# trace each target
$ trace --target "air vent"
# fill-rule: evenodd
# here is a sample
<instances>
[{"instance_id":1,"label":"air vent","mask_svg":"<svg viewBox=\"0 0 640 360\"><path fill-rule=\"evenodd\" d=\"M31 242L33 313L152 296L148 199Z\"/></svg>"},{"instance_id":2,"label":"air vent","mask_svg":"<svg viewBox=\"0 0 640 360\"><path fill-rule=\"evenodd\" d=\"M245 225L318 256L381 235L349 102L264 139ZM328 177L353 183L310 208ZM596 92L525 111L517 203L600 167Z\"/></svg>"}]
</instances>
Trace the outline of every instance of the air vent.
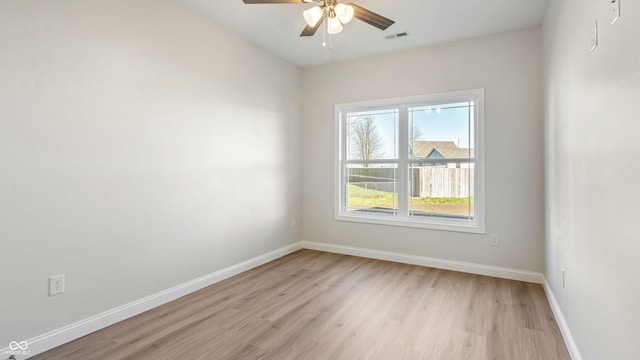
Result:
<instances>
[{"instance_id":1,"label":"air vent","mask_svg":"<svg viewBox=\"0 0 640 360\"><path fill-rule=\"evenodd\" d=\"M386 36L385 35L385 39L390 40L394 39L399 38L405 37L409 35L407 32L402 32L400 33L394 34Z\"/></svg>"}]
</instances>

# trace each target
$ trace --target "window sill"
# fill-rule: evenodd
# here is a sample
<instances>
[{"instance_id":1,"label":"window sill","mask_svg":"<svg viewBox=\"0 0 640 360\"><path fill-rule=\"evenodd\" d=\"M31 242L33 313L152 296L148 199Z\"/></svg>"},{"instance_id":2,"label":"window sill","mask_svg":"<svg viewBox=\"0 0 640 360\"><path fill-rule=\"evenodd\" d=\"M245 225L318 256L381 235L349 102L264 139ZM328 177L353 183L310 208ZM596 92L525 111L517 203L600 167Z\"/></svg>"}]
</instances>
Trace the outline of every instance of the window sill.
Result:
<instances>
[{"instance_id":1,"label":"window sill","mask_svg":"<svg viewBox=\"0 0 640 360\"><path fill-rule=\"evenodd\" d=\"M443 231L485 234L484 225L473 221L457 220L451 220L435 219L427 221L423 219L417 219L409 217L394 217L382 215L377 216L367 215L365 216L353 214L337 214L334 220L341 221L354 222L390 226L417 228Z\"/></svg>"}]
</instances>

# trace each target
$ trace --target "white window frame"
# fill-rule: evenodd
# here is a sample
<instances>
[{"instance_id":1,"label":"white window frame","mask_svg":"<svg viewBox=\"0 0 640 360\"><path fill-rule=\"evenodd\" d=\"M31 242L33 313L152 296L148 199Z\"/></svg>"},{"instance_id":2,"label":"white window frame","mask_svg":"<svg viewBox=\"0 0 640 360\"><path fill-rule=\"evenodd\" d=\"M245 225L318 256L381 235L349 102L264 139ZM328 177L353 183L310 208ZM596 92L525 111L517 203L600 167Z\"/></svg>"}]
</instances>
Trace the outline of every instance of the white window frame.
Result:
<instances>
[{"instance_id":1,"label":"white window frame","mask_svg":"<svg viewBox=\"0 0 640 360\"><path fill-rule=\"evenodd\" d=\"M339 104L335 105L335 185L335 219L339 221L347 221L383 225L422 228L447 231L464 232L485 234L485 153L484 142L485 105L484 88L476 89L458 91L399 98ZM409 171L408 146L408 115L407 108L415 106L423 106L474 101L474 152L475 166L474 199L474 220L450 219L443 217L417 217L408 215L408 175ZM355 213L346 211L346 166L348 165L346 143L346 127L345 114L356 111L374 110L391 107L400 109L399 117L399 158L395 160L358 160L357 163L398 164L398 213L394 215L374 213Z\"/></svg>"}]
</instances>

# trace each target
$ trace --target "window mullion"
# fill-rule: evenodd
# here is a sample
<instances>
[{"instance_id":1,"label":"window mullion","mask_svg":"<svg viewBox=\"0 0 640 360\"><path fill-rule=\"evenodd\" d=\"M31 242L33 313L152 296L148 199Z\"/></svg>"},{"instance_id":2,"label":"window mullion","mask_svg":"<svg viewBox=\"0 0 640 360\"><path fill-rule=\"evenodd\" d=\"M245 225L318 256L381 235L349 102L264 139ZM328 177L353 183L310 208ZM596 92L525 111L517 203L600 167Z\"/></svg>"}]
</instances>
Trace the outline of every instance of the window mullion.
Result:
<instances>
[{"instance_id":1,"label":"window mullion","mask_svg":"<svg viewBox=\"0 0 640 360\"><path fill-rule=\"evenodd\" d=\"M347 126L346 115L340 111L339 131L339 135L341 144L340 147L341 151L340 156L340 176L339 180L340 192L339 198L340 204L340 214L347 211L347 166L346 162L348 158L347 154L349 151L348 141L346 136L347 132Z\"/></svg>"},{"instance_id":2,"label":"window mullion","mask_svg":"<svg viewBox=\"0 0 640 360\"><path fill-rule=\"evenodd\" d=\"M407 217L409 204L408 175L409 177L407 156L408 152L408 131L409 127L408 122L407 106L404 105L399 107L399 134L398 138L399 143L398 178L398 215L401 217Z\"/></svg>"}]
</instances>

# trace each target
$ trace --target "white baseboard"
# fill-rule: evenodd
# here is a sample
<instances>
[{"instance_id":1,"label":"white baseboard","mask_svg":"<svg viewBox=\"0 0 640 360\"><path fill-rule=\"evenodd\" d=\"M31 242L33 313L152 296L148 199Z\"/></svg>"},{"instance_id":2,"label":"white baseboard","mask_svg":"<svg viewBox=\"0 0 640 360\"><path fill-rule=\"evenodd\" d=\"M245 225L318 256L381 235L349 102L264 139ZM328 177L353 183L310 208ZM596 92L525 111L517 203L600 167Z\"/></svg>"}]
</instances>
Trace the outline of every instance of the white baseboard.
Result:
<instances>
[{"instance_id":1,"label":"white baseboard","mask_svg":"<svg viewBox=\"0 0 640 360\"><path fill-rule=\"evenodd\" d=\"M570 354L572 360L583 360L577 346L569 329L568 325L557 301L554 295L550 285L547 280L543 276L543 286L551 308L564 340Z\"/></svg>"},{"instance_id":2,"label":"white baseboard","mask_svg":"<svg viewBox=\"0 0 640 360\"><path fill-rule=\"evenodd\" d=\"M398 253L332 244L304 241L302 243L303 248L315 250L356 256L389 261L429 267L462 272L527 282L542 284L544 279L541 273L527 271L465 262Z\"/></svg>"},{"instance_id":3,"label":"white baseboard","mask_svg":"<svg viewBox=\"0 0 640 360\"><path fill-rule=\"evenodd\" d=\"M76 339L169 302L246 271L264 264L296 251L302 249L302 242L297 242L229 267L158 293L69 325L27 340L29 356L21 355L22 351L15 357L19 360L34 356ZM12 353L9 347L0 349L0 355Z\"/></svg>"},{"instance_id":4,"label":"white baseboard","mask_svg":"<svg viewBox=\"0 0 640 360\"><path fill-rule=\"evenodd\" d=\"M309 249L423 266L535 283L544 284L553 310L574 360L581 360L556 301L546 283L542 274L528 271L420 256L324 243L302 241L275 250L194 280L144 298L50 332L27 340L29 353L27 357L21 355L15 356L20 360L39 354L71 341L179 298L236 275L304 248ZM0 354L10 354L10 348L0 349Z\"/></svg>"}]
</instances>

